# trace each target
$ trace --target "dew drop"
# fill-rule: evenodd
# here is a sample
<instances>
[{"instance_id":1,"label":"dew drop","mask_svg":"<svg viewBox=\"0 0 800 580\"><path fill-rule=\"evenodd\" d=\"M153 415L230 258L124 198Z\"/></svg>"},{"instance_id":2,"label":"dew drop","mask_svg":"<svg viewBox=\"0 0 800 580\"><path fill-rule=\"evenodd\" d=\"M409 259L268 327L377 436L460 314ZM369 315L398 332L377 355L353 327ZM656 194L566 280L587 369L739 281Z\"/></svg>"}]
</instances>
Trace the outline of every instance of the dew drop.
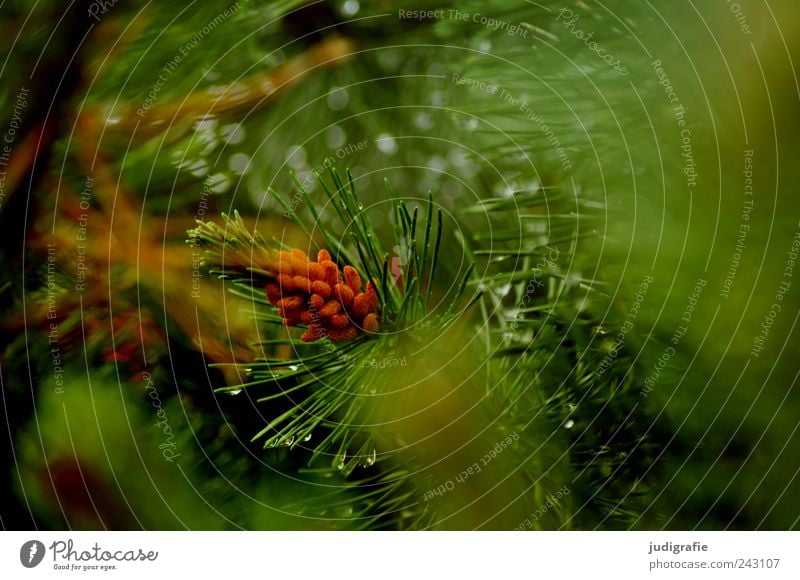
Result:
<instances>
[{"instance_id":1,"label":"dew drop","mask_svg":"<svg viewBox=\"0 0 800 580\"><path fill-rule=\"evenodd\" d=\"M440 156L435 155L428 159L427 165L429 168L437 172L444 172L447 170L448 164L446 160Z\"/></svg>"},{"instance_id":2,"label":"dew drop","mask_svg":"<svg viewBox=\"0 0 800 580\"><path fill-rule=\"evenodd\" d=\"M419 113L415 118L414 122L416 127L422 130L430 130L433 126L433 122L430 114L426 113Z\"/></svg>"},{"instance_id":3,"label":"dew drop","mask_svg":"<svg viewBox=\"0 0 800 580\"><path fill-rule=\"evenodd\" d=\"M228 176L222 173L217 173L207 178L207 185L213 192L218 193L223 193L229 189L231 183Z\"/></svg>"},{"instance_id":4,"label":"dew drop","mask_svg":"<svg viewBox=\"0 0 800 580\"><path fill-rule=\"evenodd\" d=\"M195 130L198 132L215 131L217 124L217 119L212 116L210 117L206 117L197 121L195 124Z\"/></svg>"},{"instance_id":5,"label":"dew drop","mask_svg":"<svg viewBox=\"0 0 800 580\"><path fill-rule=\"evenodd\" d=\"M526 331L521 333L517 333L516 336L517 341L521 343L529 343L533 340L534 336L532 331Z\"/></svg>"},{"instance_id":6,"label":"dew drop","mask_svg":"<svg viewBox=\"0 0 800 580\"><path fill-rule=\"evenodd\" d=\"M527 220L527 223L525 229L526 232L534 234L543 234L547 232L547 223L544 221L535 221Z\"/></svg>"},{"instance_id":7,"label":"dew drop","mask_svg":"<svg viewBox=\"0 0 800 580\"><path fill-rule=\"evenodd\" d=\"M250 157L243 153L236 153L229 158L228 163L229 168L236 174L241 175L245 173L249 170L250 166Z\"/></svg>"},{"instance_id":8,"label":"dew drop","mask_svg":"<svg viewBox=\"0 0 800 580\"><path fill-rule=\"evenodd\" d=\"M258 192L258 188L254 188L253 192L251 193L251 197L258 206L263 208L268 207L273 204L273 199L268 193L264 192ZM273 373L273 379L275 376Z\"/></svg>"},{"instance_id":9,"label":"dew drop","mask_svg":"<svg viewBox=\"0 0 800 580\"><path fill-rule=\"evenodd\" d=\"M188 169L191 174L197 177L205 176L209 171L209 167L207 161L202 159L197 160L193 161L188 165Z\"/></svg>"},{"instance_id":10,"label":"dew drop","mask_svg":"<svg viewBox=\"0 0 800 580\"><path fill-rule=\"evenodd\" d=\"M221 135L229 145L241 143L244 139L246 135L246 131L240 123L231 123L221 127Z\"/></svg>"},{"instance_id":11,"label":"dew drop","mask_svg":"<svg viewBox=\"0 0 800 580\"><path fill-rule=\"evenodd\" d=\"M296 145L297 146L290 147L287 152L287 161L289 165L295 168L306 165L306 151L302 146Z\"/></svg>"},{"instance_id":12,"label":"dew drop","mask_svg":"<svg viewBox=\"0 0 800 580\"><path fill-rule=\"evenodd\" d=\"M342 10L343 14L350 16L357 14L360 8L360 3L356 0L348 0L342 5Z\"/></svg>"},{"instance_id":13,"label":"dew drop","mask_svg":"<svg viewBox=\"0 0 800 580\"><path fill-rule=\"evenodd\" d=\"M396 152L398 147L396 141L392 136L387 133L382 133L377 137L376 142L379 150L383 153L387 155L392 155Z\"/></svg>"},{"instance_id":14,"label":"dew drop","mask_svg":"<svg viewBox=\"0 0 800 580\"><path fill-rule=\"evenodd\" d=\"M564 423L564 428L566 429L570 429L574 426L574 422L571 418Z\"/></svg>"},{"instance_id":15,"label":"dew drop","mask_svg":"<svg viewBox=\"0 0 800 580\"><path fill-rule=\"evenodd\" d=\"M172 153L172 162L176 167L182 168L188 165L190 163L186 159L186 152L178 150Z\"/></svg>"},{"instance_id":16,"label":"dew drop","mask_svg":"<svg viewBox=\"0 0 800 580\"><path fill-rule=\"evenodd\" d=\"M297 177L303 186L307 191L312 191L316 186L316 180L314 175L310 169L304 168L302 169L298 168L294 171L296 171Z\"/></svg>"},{"instance_id":17,"label":"dew drop","mask_svg":"<svg viewBox=\"0 0 800 580\"><path fill-rule=\"evenodd\" d=\"M250 87L244 84L240 83L235 83L229 87L230 96L228 97L232 100L237 101L245 101L249 97L250 93Z\"/></svg>"},{"instance_id":18,"label":"dew drop","mask_svg":"<svg viewBox=\"0 0 800 580\"><path fill-rule=\"evenodd\" d=\"M347 455L346 450L341 456L337 456L334 460L334 466L339 470L343 470L345 466Z\"/></svg>"},{"instance_id":19,"label":"dew drop","mask_svg":"<svg viewBox=\"0 0 800 580\"><path fill-rule=\"evenodd\" d=\"M471 117L465 121L463 125L466 130L470 132L475 131L479 126L479 122L477 118Z\"/></svg>"},{"instance_id":20,"label":"dew drop","mask_svg":"<svg viewBox=\"0 0 800 580\"><path fill-rule=\"evenodd\" d=\"M538 193L540 191L541 185L540 181L537 179L533 179L526 182L523 186L529 193L534 194Z\"/></svg>"},{"instance_id":21,"label":"dew drop","mask_svg":"<svg viewBox=\"0 0 800 580\"><path fill-rule=\"evenodd\" d=\"M448 154L448 159L451 164L458 167L462 167L470 163L470 162L465 151L461 149L457 149L453 148Z\"/></svg>"},{"instance_id":22,"label":"dew drop","mask_svg":"<svg viewBox=\"0 0 800 580\"><path fill-rule=\"evenodd\" d=\"M347 90L343 88L335 88L328 94L327 101L328 106L331 110L338 111L344 109L349 102L349 94Z\"/></svg>"},{"instance_id":23,"label":"dew drop","mask_svg":"<svg viewBox=\"0 0 800 580\"><path fill-rule=\"evenodd\" d=\"M334 149L342 147L345 143L347 137L345 131L339 127L334 125L327 130L326 135L326 143L330 148Z\"/></svg>"},{"instance_id":24,"label":"dew drop","mask_svg":"<svg viewBox=\"0 0 800 580\"><path fill-rule=\"evenodd\" d=\"M234 396L240 394L242 391L242 389L235 389L231 390L225 391L228 395Z\"/></svg>"},{"instance_id":25,"label":"dew drop","mask_svg":"<svg viewBox=\"0 0 800 580\"><path fill-rule=\"evenodd\" d=\"M517 309L508 309L503 312L503 317L507 320L516 320L519 314L519 310Z\"/></svg>"},{"instance_id":26,"label":"dew drop","mask_svg":"<svg viewBox=\"0 0 800 580\"><path fill-rule=\"evenodd\" d=\"M218 146L219 141L213 133L208 133L200 135L202 136L197 140L199 144L204 144L204 147L200 150L199 154L202 156L210 156Z\"/></svg>"},{"instance_id":27,"label":"dew drop","mask_svg":"<svg viewBox=\"0 0 800 580\"><path fill-rule=\"evenodd\" d=\"M402 63L402 57L399 52L399 51L391 49L385 49L378 53L377 58L382 66L387 69L395 69Z\"/></svg>"}]
</instances>

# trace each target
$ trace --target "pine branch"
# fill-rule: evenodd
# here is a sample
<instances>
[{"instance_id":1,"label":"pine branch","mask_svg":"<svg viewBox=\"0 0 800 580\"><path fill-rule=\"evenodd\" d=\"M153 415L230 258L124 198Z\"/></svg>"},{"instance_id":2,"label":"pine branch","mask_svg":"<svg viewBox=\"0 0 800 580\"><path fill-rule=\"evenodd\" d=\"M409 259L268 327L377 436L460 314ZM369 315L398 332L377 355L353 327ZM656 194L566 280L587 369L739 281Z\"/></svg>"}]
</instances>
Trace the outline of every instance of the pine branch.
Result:
<instances>
[{"instance_id":1,"label":"pine branch","mask_svg":"<svg viewBox=\"0 0 800 580\"><path fill-rule=\"evenodd\" d=\"M219 276L235 283L234 292L263 305L269 302L279 307L279 317L269 312L259 315L265 323L309 326L302 338L318 340L320 345L307 348L292 337L270 341L270 346L287 346L294 356L266 357L246 366L251 381L222 389L233 393L245 388L262 387L271 389L258 400L263 403L290 402L253 439L264 439L264 447L287 446L293 448L307 445L312 448L311 463L326 455L335 467L347 475L360 465L369 466L375 461L375 441L369 429L360 426L370 415L370 399L378 379L370 361L382 360L386 352L396 352L406 330L413 326L416 336L448 328L455 318L455 308L466 291L466 278L452 295L444 314L429 313L442 234L441 213L437 213L435 226L432 199L429 195L424 227L419 225L419 211L410 212L389 188L395 211L394 244L402 249L403 271L397 279L392 268L399 266L386 253L357 196L350 172L345 182L334 168L329 171L330 183L320 183L345 230L350 232L349 244L333 233L332 226L322 225L322 235L332 254L319 250L325 261L307 263L309 280L330 259L353 261L360 273L347 264L343 270L354 291L360 284L360 275L370 280L366 289L375 293L381 325L368 328L364 317L364 333L353 334L347 342L330 331L313 333L315 321L301 315L321 306L315 305L313 289L307 303L292 304L303 311L295 320L283 301L287 286L282 273L288 261L303 260L298 249L289 252L272 247L260 234L249 232L239 214L223 215L224 225L201 221L189 234L189 243L205 248L204 264ZM332 303L350 314L358 299L330 293ZM300 188L315 220L322 223L309 194ZM334 285L330 279L321 292L328 293ZM416 234L424 228L425 233L420 245ZM265 302L262 288L266 285L268 297Z\"/></svg>"}]
</instances>

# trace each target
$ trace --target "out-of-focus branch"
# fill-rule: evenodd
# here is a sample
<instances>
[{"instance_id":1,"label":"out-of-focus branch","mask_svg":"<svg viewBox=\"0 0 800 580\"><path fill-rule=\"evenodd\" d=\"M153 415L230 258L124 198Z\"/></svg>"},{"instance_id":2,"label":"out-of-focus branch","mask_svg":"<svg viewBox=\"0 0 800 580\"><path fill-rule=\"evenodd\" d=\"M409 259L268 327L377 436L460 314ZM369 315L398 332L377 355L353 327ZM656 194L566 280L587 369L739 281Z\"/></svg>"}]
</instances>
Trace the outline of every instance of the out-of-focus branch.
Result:
<instances>
[{"instance_id":1,"label":"out-of-focus branch","mask_svg":"<svg viewBox=\"0 0 800 580\"><path fill-rule=\"evenodd\" d=\"M199 117L232 113L244 110L250 111L264 106L281 93L296 85L318 69L342 64L355 54L355 43L350 39L342 37L330 37L313 46L303 53L294 57L284 64L268 72L260 72L229 84L223 88L201 89L189 94L156 103L141 116L137 112L138 108L131 105L118 106L113 112L115 122L104 127L106 134L120 134L129 135L136 141L146 140L169 129ZM105 122L104 115L109 114L94 109L85 111L83 116L92 116Z\"/></svg>"}]
</instances>

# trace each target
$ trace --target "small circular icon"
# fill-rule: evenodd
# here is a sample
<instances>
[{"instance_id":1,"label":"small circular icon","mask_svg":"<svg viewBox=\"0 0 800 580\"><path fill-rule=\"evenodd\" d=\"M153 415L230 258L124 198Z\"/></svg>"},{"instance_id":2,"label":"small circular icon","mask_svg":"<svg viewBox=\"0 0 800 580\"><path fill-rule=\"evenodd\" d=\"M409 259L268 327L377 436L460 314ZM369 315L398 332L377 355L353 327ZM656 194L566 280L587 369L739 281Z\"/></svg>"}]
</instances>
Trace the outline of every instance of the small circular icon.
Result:
<instances>
[{"instance_id":1,"label":"small circular icon","mask_svg":"<svg viewBox=\"0 0 800 580\"><path fill-rule=\"evenodd\" d=\"M40 564L45 555L45 547L43 543L37 540L29 540L23 544L20 550L20 560L23 566L27 568L33 568Z\"/></svg>"}]
</instances>

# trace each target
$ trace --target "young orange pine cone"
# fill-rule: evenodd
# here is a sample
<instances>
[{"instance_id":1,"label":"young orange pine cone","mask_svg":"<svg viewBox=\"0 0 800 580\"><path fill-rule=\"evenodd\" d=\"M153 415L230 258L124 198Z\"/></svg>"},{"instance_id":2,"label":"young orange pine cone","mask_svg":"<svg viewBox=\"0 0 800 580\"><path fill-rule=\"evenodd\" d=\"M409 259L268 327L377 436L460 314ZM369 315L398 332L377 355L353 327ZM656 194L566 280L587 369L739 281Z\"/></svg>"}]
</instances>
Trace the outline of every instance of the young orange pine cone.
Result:
<instances>
[{"instance_id":1,"label":"young orange pine cone","mask_svg":"<svg viewBox=\"0 0 800 580\"><path fill-rule=\"evenodd\" d=\"M354 339L362 332L376 333L380 327L377 314L378 298L372 282L368 282L363 292L361 278L353 266L345 266L342 274L327 250L320 250L316 262L312 262L306 254L297 248L289 252L278 252L276 261L270 265L276 281L265 286L267 299L277 307L287 326L307 325L308 329L300 338L305 342L311 342L326 337L332 341L341 341Z\"/></svg>"}]
</instances>

